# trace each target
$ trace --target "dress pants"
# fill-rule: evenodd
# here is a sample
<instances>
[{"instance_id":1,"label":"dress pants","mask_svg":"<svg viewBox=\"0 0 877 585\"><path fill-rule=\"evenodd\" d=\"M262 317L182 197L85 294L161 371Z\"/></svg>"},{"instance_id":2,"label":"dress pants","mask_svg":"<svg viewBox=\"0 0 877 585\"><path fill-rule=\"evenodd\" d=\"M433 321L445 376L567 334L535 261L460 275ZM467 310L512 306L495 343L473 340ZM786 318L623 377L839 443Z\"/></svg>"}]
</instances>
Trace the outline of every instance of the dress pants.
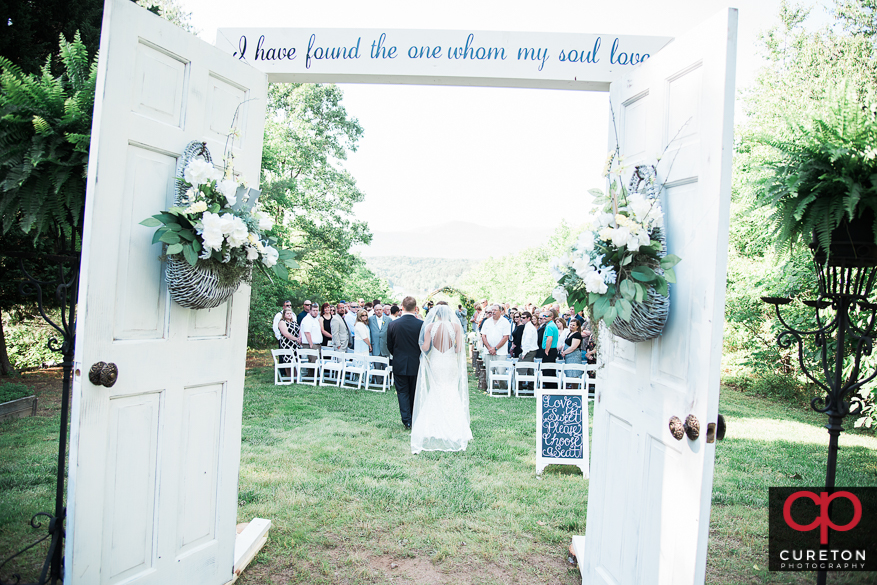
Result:
<instances>
[{"instance_id":1,"label":"dress pants","mask_svg":"<svg viewBox=\"0 0 877 585\"><path fill-rule=\"evenodd\" d=\"M557 348L552 348L544 352L544 356L542 364L542 370L544 371L553 372L546 375L556 375L556 370L552 368L546 368L545 364L550 363L556 363L557 359ZM556 389L558 384L551 382L545 383L544 388L547 389Z\"/></svg>"},{"instance_id":2,"label":"dress pants","mask_svg":"<svg viewBox=\"0 0 877 585\"><path fill-rule=\"evenodd\" d=\"M410 427L412 423L413 407L416 389L417 375L398 375L397 373L394 377L401 418L403 425Z\"/></svg>"}]
</instances>

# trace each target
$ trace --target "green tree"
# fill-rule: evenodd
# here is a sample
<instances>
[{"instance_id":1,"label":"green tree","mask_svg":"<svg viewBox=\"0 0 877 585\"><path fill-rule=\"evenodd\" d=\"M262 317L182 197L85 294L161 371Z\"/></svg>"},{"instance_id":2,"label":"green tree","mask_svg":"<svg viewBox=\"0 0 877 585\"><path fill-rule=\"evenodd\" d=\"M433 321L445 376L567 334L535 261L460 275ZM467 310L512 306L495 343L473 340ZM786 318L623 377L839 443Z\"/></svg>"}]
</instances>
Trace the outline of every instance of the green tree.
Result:
<instances>
[{"instance_id":1,"label":"green tree","mask_svg":"<svg viewBox=\"0 0 877 585\"><path fill-rule=\"evenodd\" d=\"M760 296L783 296L806 299L815 297L817 288L810 252L805 245L777 252L770 231L763 228L773 223L768 210L752 208L756 193L766 172L766 164L775 155L765 138L777 141L793 139L795 125L801 125L823 112L833 90L847 85L861 98L877 88L877 55L875 51L874 0L837 0L833 10L837 25L809 31L806 24L810 9L799 3L783 2L775 25L761 35L761 52L766 62L752 86L741 91L744 114L736 129L728 276L726 299L725 352L730 366L741 365L763 382L763 389L785 398L807 394L808 388L799 382L796 350L782 350L775 341L781 327L770 307L761 302ZM796 303L786 310L790 324L804 328L811 323L810 311Z\"/></svg>"},{"instance_id":2,"label":"green tree","mask_svg":"<svg viewBox=\"0 0 877 585\"><path fill-rule=\"evenodd\" d=\"M268 106L263 151L260 205L274 217L276 225L272 233L283 247L295 251L300 270L291 273L289 282L269 282L265 279L254 279L251 306L250 343L255 346L270 345L270 328L263 319L269 313L273 317L281 300L290 299L296 304L305 298L331 302L357 296L389 299L389 286L367 269L362 259L351 252L353 246L371 242L371 233L366 223L356 219L352 206L365 198L353 178L342 166L349 152L355 151L363 130L358 121L349 115L342 104L343 93L336 85L276 84L269 87Z\"/></svg>"}]
</instances>

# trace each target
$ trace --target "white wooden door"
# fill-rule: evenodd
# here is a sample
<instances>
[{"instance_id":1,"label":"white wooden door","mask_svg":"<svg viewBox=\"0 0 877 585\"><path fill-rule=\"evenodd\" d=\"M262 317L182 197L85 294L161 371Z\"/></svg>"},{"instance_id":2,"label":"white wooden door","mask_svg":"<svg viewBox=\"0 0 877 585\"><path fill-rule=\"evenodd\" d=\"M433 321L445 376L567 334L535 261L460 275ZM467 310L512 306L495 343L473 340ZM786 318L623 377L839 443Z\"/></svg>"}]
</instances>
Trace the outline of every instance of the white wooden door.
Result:
<instances>
[{"instance_id":1,"label":"white wooden door","mask_svg":"<svg viewBox=\"0 0 877 585\"><path fill-rule=\"evenodd\" d=\"M170 301L164 281L160 246L151 244L153 230L137 224L172 203L178 155L190 140L205 140L216 162L221 160L236 108L242 104L236 123L235 166L254 186L258 185L267 87L265 75L127 0L107 0L104 9L94 121L90 152L75 357L64 584L145 583L221 584L231 580L235 539L241 417L250 288L243 286L228 303L210 311L188 311ZM101 361L118 365L118 382L110 388L91 384L87 374L92 364Z\"/></svg>"},{"instance_id":2,"label":"white wooden door","mask_svg":"<svg viewBox=\"0 0 877 585\"><path fill-rule=\"evenodd\" d=\"M669 44L643 65L611 85L610 95L625 165L650 164L670 144L658 167L658 181L664 184L662 198L669 251L683 258L676 268L678 283L670 287L671 311L666 328L658 340L635 344L613 337L603 328L603 359L594 411L592 465L582 571L585 584L691 584L704 582L715 445L706 443L707 425L717 420L729 220L737 12L731 8ZM667 425L672 415L684 420L692 413L702 425L698 439L674 439ZM610 149L615 147L615 131L610 129Z\"/></svg>"}]
</instances>

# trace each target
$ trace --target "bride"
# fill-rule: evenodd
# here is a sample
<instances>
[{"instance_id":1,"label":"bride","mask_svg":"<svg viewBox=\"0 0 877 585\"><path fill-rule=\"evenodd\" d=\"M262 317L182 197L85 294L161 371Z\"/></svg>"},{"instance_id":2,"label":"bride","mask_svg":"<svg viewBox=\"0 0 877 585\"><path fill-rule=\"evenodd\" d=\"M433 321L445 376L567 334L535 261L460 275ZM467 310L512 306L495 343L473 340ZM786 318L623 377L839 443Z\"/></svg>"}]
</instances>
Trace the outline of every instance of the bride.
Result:
<instances>
[{"instance_id":1,"label":"bride","mask_svg":"<svg viewBox=\"0 0 877 585\"><path fill-rule=\"evenodd\" d=\"M423 451L460 451L466 449L468 441L472 440L470 425L468 383L462 329L458 320L447 305L438 305L428 314L421 329L420 338L421 356L413 411L411 441L412 453Z\"/></svg>"}]
</instances>

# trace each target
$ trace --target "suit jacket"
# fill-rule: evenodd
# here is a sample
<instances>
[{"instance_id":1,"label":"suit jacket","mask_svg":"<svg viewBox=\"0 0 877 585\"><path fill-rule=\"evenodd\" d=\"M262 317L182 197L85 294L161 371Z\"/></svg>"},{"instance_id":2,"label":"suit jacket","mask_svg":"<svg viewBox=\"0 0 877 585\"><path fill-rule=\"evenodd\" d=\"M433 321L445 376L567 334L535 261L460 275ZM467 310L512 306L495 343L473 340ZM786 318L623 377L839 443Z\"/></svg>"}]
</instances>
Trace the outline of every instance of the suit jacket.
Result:
<instances>
[{"instance_id":1,"label":"suit jacket","mask_svg":"<svg viewBox=\"0 0 877 585\"><path fill-rule=\"evenodd\" d=\"M336 314L332 318L330 323L332 339L331 342L332 347L337 351L346 352L348 348L350 339L350 333L346 323L342 317Z\"/></svg>"},{"instance_id":2,"label":"suit jacket","mask_svg":"<svg viewBox=\"0 0 877 585\"><path fill-rule=\"evenodd\" d=\"M419 369L421 351L419 345L419 336L423 322L412 314L406 314L391 322L387 330L387 347L393 358L393 374L404 376L416 376Z\"/></svg>"},{"instance_id":3,"label":"suit jacket","mask_svg":"<svg viewBox=\"0 0 877 585\"><path fill-rule=\"evenodd\" d=\"M376 315L372 315L368 320L369 333L372 346L372 351L371 355L388 357L390 354L387 345L387 336L389 325L391 321L387 316L382 316L382 325L379 329Z\"/></svg>"}]
</instances>

